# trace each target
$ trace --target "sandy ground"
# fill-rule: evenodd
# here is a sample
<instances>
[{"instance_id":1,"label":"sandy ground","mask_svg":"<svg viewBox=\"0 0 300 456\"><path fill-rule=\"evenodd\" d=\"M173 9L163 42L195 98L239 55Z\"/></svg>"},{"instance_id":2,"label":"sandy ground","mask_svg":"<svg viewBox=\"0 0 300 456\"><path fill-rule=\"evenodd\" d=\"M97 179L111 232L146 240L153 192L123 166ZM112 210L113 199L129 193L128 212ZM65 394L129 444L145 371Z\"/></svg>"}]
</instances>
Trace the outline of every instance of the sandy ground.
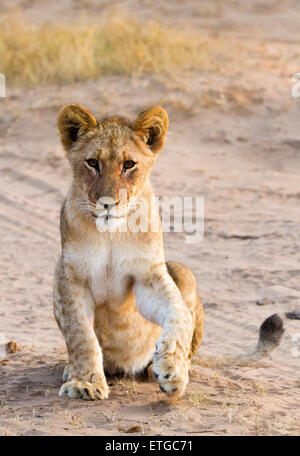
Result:
<instances>
[{"instance_id":1,"label":"sandy ground","mask_svg":"<svg viewBox=\"0 0 300 456\"><path fill-rule=\"evenodd\" d=\"M61 106L73 102L83 103L98 114L119 113L133 117L147 105L162 104L170 114L170 132L166 146L153 171L152 178L157 194L163 196L205 196L205 237L200 244L185 244L184 234L170 233L165 235L166 259L180 260L190 266L197 277L199 290L206 312L205 334L199 352L207 354L236 354L255 345L260 323L273 312L283 313L300 307L299 203L300 199L300 136L299 127L300 99L291 98L291 75L299 70L300 4L292 1L247 2L178 2L146 1L100 2L86 1L43 2L10 1L1 14L7 13L16 3L32 21L70 19L82 13L101 14L113 5L134 9L142 17L159 17L173 24L188 23L228 36L236 36L248 41L252 51L269 45L267 58L258 54L250 71L241 72L238 78L227 73L178 76L166 79L114 77L62 87L37 88L33 90L9 89L7 98L0 101L0 232L1 244L0 277L1 283L0 332L24 348L18 353L8 354L0 364L0 435L124 435L135 425L136 434L157 435L294 435L300 434L299 379L300 354L292 337L300 334L300 321L286 319L284 339L264 367L250 368L231 367L219 369L192 367L190 383L185 396L176 406L170 407L155 384L122 377L109 379L112 394L104 402L90 403L57 397L67 353L52 314L52 288L54 269L60 247L58 224L60 206L70 181L70 172L62 151L56 129L56 117ZM258 306L255 301L269 298L267 305Z\"/></svg>"}]
</instances>

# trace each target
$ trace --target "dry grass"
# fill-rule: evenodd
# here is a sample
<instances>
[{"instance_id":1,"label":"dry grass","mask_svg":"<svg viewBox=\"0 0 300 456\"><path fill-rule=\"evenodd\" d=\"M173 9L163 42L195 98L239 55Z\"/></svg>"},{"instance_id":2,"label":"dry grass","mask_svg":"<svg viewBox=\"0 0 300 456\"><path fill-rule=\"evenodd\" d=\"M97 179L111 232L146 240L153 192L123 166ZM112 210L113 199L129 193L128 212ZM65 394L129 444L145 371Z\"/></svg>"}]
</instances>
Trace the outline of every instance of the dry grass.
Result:
<instances>
[{"instance_id":1,"label":"dry grass","mask_svg":"<svg viewBox=\"0 0 300 456\"><path fill-rule=\"evenodd\" d=\"M209 396L207 393L200 391L195 391L187 394L187 398L190 403L195 406L200 406L204 407L208 405L209 401Z\"/></svg>"},{"instance_id":2,"label":"dry grass","mask_svg":"<svg viewBox=\"0 0 300 456\"><path fill-rule=\"evenodd\" d=\"M112 15L105 21L89 24L84 23L31 25L19 16L0 22L0 72L5 74L9 85L32 86L50 84L60 84L94 79L104 75L115 74L139 75L144 74L168 74L180 70L217 70L220 63L220 55L229 58L230 52L225 52L223 40L183 29L179 30L170 28L158 22L139 22L124 15Z\"/></svg>"},{"instance_id":3,"label":"dry grass","mask_svg":"<svg viewBox=\"0 0 300 456\"><path fill-rule=\"evenodd\" d=\"M72 414L67 411L65 413L67 421L70 425L76 429L79 429L86 428L86 425L80 416L75 414Z\"/></svg>"}]
</instances>

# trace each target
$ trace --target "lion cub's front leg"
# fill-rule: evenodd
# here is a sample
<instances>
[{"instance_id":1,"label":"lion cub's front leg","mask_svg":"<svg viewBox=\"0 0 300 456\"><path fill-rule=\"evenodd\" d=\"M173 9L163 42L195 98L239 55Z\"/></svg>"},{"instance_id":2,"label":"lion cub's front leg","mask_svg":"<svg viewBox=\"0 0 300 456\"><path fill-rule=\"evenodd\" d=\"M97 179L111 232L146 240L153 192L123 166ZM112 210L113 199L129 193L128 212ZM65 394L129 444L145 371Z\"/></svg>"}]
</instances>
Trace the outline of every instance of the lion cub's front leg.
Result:
<instances>
[{"instance_id":1,"label":"lion cub's front leg","mask_svg":"<svg viewBox=\"0 0 300 456\"><path fill-rule=\"evenodd\" d=\"M78 280L74 278L73 273L66 267L59 263L56 273L56 280L54 292L54 311L56 320L61 331L65 339L69 357L69 364L64 373L64 382L58 395L67 395L72 398L81 398L87 400L93 400L104 399L108 397L108 388L103 369L102 360L102 352L97 338L94 332L92 319L88 319L88 309L92 307L92 299L89 291Z\"/></svg>"},{"instance_id":2,"label":"lion cub's front leg","mask_svg":"<svg viewBox=\"0 0 300 456\"><path fill-rule=\"evenodd\" d=\"M181 297L181 293L168 273L165 266L158 266L150 276L148 275L136 282L134 289L136 297L136 304L138 309L143 316L150 321L163 327L163 331L157 343L156 350L153 355L153 373L156 378L161 390L176 399L183 395L188 382L190 364L189 355L194 327L191 314L188 308Z\"/></svg>"}]
</instances>

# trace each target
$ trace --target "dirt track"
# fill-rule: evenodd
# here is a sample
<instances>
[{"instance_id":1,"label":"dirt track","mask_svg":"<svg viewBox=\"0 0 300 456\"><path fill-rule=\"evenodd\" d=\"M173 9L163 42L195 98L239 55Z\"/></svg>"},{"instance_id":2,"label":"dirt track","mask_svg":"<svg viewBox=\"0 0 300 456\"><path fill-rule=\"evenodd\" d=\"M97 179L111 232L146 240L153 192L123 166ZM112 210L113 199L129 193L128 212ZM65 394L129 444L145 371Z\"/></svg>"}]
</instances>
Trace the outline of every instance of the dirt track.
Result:
<instances>
[{"instance_id":1,"label":"dirt track","mask_svg":"<svg viewBox=\"0 0 300 456\"><path fill-rule=\"evenodd\" d=\"M179 76L166 80L151 77L133 78L113 76L96 81L61 87L8 90L8 97L0 102L0 176L1 180L0 213L1 258L0 263L1 296L0 309L0 332L25 348L20 352L7 355L8 362L0 364L0 435L122 435L133 425L140 425L140 433L170 435L258 435L299 435L299 379L300 357L292 357L293 342L291 337L300 332L300 322L286 319L284 340L265 367L212 369L192 368L190 385L184 398L174 407L169 407L156 385L127 378L111 378L111 397L104 402L88 403L57 397L66 355L63 341L52 315L52 286L55 263L59 254L59 209L70 180L70 172L62 151L56 129L56 117L60 107L71 102L84 104L97 114L118 113L133 117L147 105L162 104L170 114L170 129L167 144L153 171L152 178L157 194L163 196L205 196L205 238L201 244L186 244L182 233L165 234L166 259L182 261L191 267L197 277L199 290L206 312L205 336L199 352L209 354L238 353L255 345L260 323L272 313L283 313L300 307L299 200L300 196L299 123L300 101L291 97L291 75L299 70L300 10L294 2L251 2L252 6L242 6L243 2L227 2L235 6L228 10L214 2L204 2L196 15L197 2L174 2L172 8L159 2L143 1L138 14L142 17L160 14L171 23L189 23L222 34L248 40L253 50L269 45L266 60L258 53L251 69L237 77L222 73ZM73 2L71 8L64 2L46 13L49 1L30 4L22 1L25 13L35 21L54 20L65 10L67 20L82 13L83 2ZM101 14L100 1L85 2L88 14ZM269 297L270 303L259 307L255 301ZM118 3L134 8L136 1Z\"/></svg>"}]
</instances>

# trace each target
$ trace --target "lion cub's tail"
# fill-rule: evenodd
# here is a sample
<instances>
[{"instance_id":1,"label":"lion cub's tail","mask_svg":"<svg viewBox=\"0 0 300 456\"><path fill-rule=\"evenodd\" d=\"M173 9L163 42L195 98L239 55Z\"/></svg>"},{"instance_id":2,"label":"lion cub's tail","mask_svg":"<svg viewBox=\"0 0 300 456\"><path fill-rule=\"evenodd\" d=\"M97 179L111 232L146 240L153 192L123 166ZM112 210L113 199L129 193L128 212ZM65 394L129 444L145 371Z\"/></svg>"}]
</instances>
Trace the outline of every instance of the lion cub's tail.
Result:
<instances>
[{"instance_id":1,"label":"lion cub's tail","mask_svg":"<svg viewBox=\"0 0 300 456\"><path fill-rule=\"evenodd\" d=\"M281 318L278 314L273 314L264 321L260 326L258 343L254 349L248 352L232 357L225 357L219 358L196 354L193 358L191 363L205 367L221 367L233 365L240 366L250 366L256 363L265 357L275 348L279 345L283 334L284 333L283 322Z\"/></svg>"}]
</instances>

